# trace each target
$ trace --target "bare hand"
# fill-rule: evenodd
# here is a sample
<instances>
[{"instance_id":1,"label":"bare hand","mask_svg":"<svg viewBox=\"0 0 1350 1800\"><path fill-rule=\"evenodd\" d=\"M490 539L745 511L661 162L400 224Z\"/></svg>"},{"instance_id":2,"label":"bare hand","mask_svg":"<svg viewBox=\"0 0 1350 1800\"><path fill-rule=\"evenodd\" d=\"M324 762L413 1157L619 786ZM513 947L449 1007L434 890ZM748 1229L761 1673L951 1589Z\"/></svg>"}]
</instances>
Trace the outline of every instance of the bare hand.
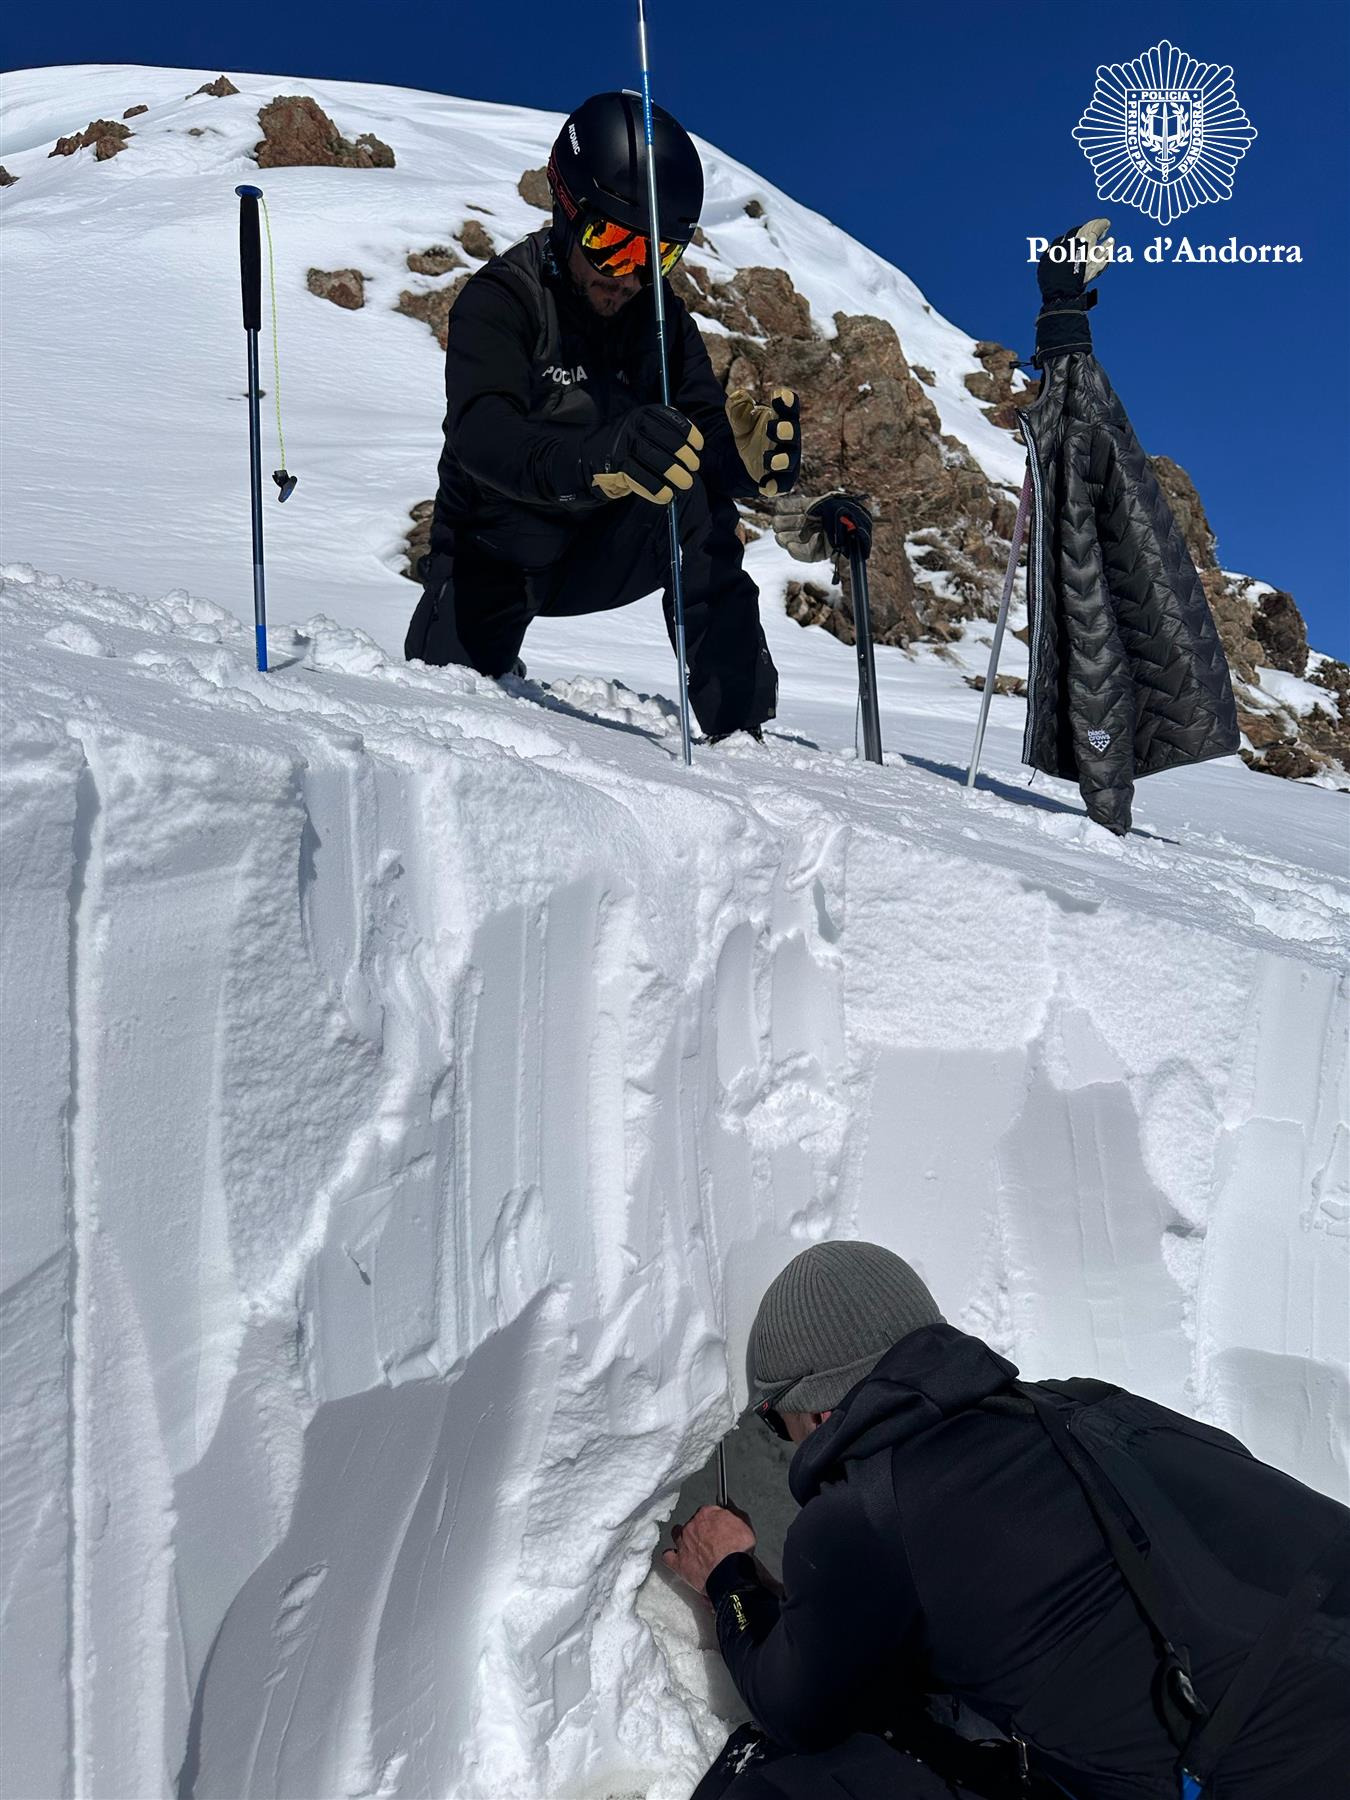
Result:
<instances>
[{"instance_id":1,"label":"bare hand","mask_svg":"<svg viewBox=\"0 0 1350 1800\"><path fill-rule=\"evenodd\" d=\"M733 1511L712 1505L700 1507L686 1525L673 1527L672 1535L675 1547L662 1553L666 1566L697 1592L703 1593L712 1570L727 1556L739 1552L753 1552L756 1542L755 1534L747 1519Z\"/></svg>"}]
</instances>

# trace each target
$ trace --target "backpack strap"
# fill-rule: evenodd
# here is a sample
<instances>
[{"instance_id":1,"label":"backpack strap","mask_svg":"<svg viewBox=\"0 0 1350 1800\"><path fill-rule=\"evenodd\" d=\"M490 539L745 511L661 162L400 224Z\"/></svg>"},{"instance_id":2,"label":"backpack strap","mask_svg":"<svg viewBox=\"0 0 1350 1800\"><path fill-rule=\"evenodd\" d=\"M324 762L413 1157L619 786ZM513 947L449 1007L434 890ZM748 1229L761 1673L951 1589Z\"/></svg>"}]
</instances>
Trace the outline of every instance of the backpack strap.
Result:
<instances>
[{"instance_id":1,"label":"backpack strap","mask_svg":"<svg viewBox=\"0 0 1350 1800\"><path fill-rule=\"evenodd\" d=\"M1186 1750L1198 1726L1210 1715L1191 1682L1188 1652L1178 1645L1169 1621L1170 1607L1153 1571L1123 1525L1118 1509L1106 1496L1114 1492L1104 1474L1068 1430L1059 1410L1029 1383L1016 1382L1015 1390L1032 1403L1037 1419L1077 1479L1121 1575L1153 1637L1159 1662L1159 1697L1163 1720L1179 1752Z\"/></svg>"},{"instance_id":2,"label":"backpack strap","mask_svg":"<svg viewBox=\"0 0 1350 1800\"><path fill-rule=\"evenodd\" d=\"M1030 1402L1054 1446L1078 1480L1121 1573L1158 1646L1163 1719L1180 1752L1181 1800L1198 1800L1226 1751L1236 1742L1298 1634L1350 1567L1350 1534L1342 1529L1322 1544L1305 1572L1298 1578L1252 1646L1212 1712L1203 1705L1191 1681L1188 1656L1168 1624L1168 1604L1150 1566L1127 1532L1109 1495L1115 1495L1109 1480L1082 1444L1071 1435L1059 1410L1030 1384L1016 1382L1015 1390Z\"/></svg>"},{"instance_id":3,"label":"backpack strap","mask_svg":"<svg viewBox=\"0 0 1350 1800\"><path fill-rule=\"evenodd\" d=\"M1224 1753L1236 1741L1304 1624L1316 1612L1350 1565L1350 1533L1341 1530L1325 1543L1303 1575L1297 1580L1253 1646L1208 1719L1199 1727L1184 1753L1183 1779L1190 1779L1197 1794L1210 1779Z\"/></svg>"}]
</instances>

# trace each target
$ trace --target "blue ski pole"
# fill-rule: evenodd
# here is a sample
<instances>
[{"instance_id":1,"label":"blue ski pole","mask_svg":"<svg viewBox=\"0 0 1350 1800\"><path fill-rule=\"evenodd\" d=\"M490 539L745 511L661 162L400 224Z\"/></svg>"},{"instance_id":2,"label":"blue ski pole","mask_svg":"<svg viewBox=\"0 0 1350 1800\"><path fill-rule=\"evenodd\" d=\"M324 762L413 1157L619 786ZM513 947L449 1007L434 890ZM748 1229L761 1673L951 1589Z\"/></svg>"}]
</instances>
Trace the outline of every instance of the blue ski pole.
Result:
<instances>
[{"instance_id":1,"label":"blue ski pole","mask_svg":"<svg viewBox=\"0 0 1350 1800\"><path fill-rule=\"evenodd\" d=\"M267 672L266 608L264 572L259 366L258 361L258 335L261 328L261 252L258 213L261 188L242 184L235 189L240 198L239 237L243 314L247 343L254 606L257 667L260 672Z\"/></svg>"},{"instance_id":2,"label":"blue ski pole","mask_svg":"<svg viewBox=\"0 0 1350 1800\"><path fill-rule=\"evenodd\" d=\"M662 404L671 405L664 300L659 247L661 239L655 158L654 129L644 0L638 0L638 19L649 214L648 263L652 277L661 384ZM682 749L685 766L692 763L691 734L687 680L686 636L677 499L672 498L668 510L672 579L671 584L679 686Z\"/></svg>"}]
</instances>

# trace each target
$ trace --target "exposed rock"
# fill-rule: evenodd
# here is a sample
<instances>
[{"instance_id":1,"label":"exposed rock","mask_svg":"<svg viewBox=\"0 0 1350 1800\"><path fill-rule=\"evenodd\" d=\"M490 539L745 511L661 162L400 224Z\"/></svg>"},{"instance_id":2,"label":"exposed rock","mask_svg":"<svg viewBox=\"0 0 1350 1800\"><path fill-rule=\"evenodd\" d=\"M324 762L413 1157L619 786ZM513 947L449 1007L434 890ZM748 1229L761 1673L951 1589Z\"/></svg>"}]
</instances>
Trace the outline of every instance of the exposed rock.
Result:
<instances>
[{"instance_id":1,"label":"exposed rock","mask_svg":"<svg viewBox=\"0 0 1350 1800\"><path fill-rule=\"evenodd\" d=\"M530 205L551 213L553 205L552 193L548 183L546 166L524 172L517 185L517 190L523 200Z\"/></svg>"},{"instance_id":2,"label":"exposed rock","mask_svg":"<svg viewBox=\"0 0 1350 1800\"><path fill-rule=\"evenodd\" d=\"M840 618L837 602L828 590L813 582L799 582L791 579L785 586L785 607L788 617L803 626L821 626L851 645L855 640L852 618Z\"/></svg>"},{"instance_id":3,"label":"exposed rock","mask_svg":"<svg viewBox=\"0 0 1350 1800\"><path fill-rule=\"evenodd\" d=\"M994 690L996 696L1009 696L1025 698L1027 694L1027 685L1024 678L1005 674L996 674ZM982 674L964 676L966 684L977 692L983 692L986 685L986 677Z\"/></svg>"},{"instance_id":4,"label":"exposed rock","mask_svg":"<svg viewBox=\"0 0 1350 1800\"><path fill-rule=\"evenodd\" d=\"M300 96L278 96L259 111L259 124L264 135L252 153L259 167L326 166L357 168L395 167L393 150L372 135L364 132L353 143L343 138L334 123L311 98Z\"/></svg>"},{"instance_id":5,"label":"exposed rock","mask_svg":"<svg viewBox=\"0 0 1350 1800\"><path fill-rule=\"evenodd\" d=\"M479 220L472 219L465 222L457 236L460 244L468 255L479 260L485 260L493 256L495 252L492 238Z\"/></svg>"},{"instance_id":6,"label":"exposed rock","mask_svg":"<svg viewBox=\"0 0 1350 1800\"><path fill-rule=\"evenodd\" d=\"M730 282L717 285L713 290L717 303L733 316L723 318L733 328L766 337L808 338L814 335L809 306L804 296L797 293L787 272L781 269L752 266L740 270Z\"/></svg>"},{"instance_id":7,"label":"exposed rock","mask_svg":"<svg viewBox=\"0 0 1350 1800\"><path fill-rule=\"evenodd\" d=\"M978 399L997 405L1011 402L1013 398L1012 380L1019 362L1017 352L991 341L976 342L974 353L982 365L981 371L969 373L963 377L964 386Z\"/></svg>"},{"instance_id":8,"label":"exposed rock","mask_svg":"<svg viewBox=\"0 0 1350 1800\"><path fill-rule=\"evenodd\" d=\"M1249 683L1256 681L1256 666L1265 660L1264 650L1253 629L1254 606L1246 593L1247 583L1233 580L1215 568L1201 571L1200 576L1233 676Z\"/></svg>"},{"instance_id":9,"label":"exposed rock","mask_svg":"<svg viewBox=\"0 0 1350 1800\"><path fill-rule=\"evenodd\" d=\"M1259 755L1244 750L1241 754L1247 765L1259 771L1293 780L1303 779L1319 772L1320 762L1299 744L1280 743Z\"/></svg>"},{"instance_id":10,"label":"exposed rock","mask_svg":"<svg viewBox=\"0 0 1350 1800\"><path fill-rule=\"evenodd\" d=\"M394 310L412 318L418 319L428 325L443 351L447 347L449 315L458 296L469 276L466 272L444 287L418 294L406 290L400 294Z\"/></svg>"},{"instance_id":11,"label":"exposed rock","mask_svg":"<svg viewBox=\"0 0 1350 1800\"><path fill-rule=\"evenodd\" d=\"M1350 664L1327 657L1318 660L1306 672L1306 679L1315 684L1324 687L1337 698L1342 717L1350 721Z\"/></svg>"},{"instance_id":12,"label":"exposed rock","mask_svg":"<svg viewBox=\"0 0 1350 1800\"><path fill-rule=\"evenodd\" d=\"M83 132L59 139L49 157L70 155L85 147L93 147L97 160L106 160L121 151L132 134L121 121L93 120Z\"/></svg>"},{"instance_id":13,"label":"exposed rock","mask_svg":"<svg viewBox=\"0 0 1350 1800\"><path fill-rule=\"evenodd\" d=\"M0 187L7 187L15 184L19 178L10 174L1 164L0 167Z\"/></svg>"},{"instance_id":14,"label":"exposed rock","mask_svg":"<svg viewBox=\"0 0 1350 1800\"><path fill-rule=\"evenodd\" d=\"M1305 677L1310 682L1326 689L1329 697L1326 707L1317 704L1299 720L1300 738L1329 763L1337 765L1350 776L1350 666L1333 658L1311 658Z\"/></svg>"},{"instance_id":15,"label":"exposed rock","mask_svg":"<svg viewBox=\"0 0 1350 1800\"><path fill-rule=\"evenodd\" d=\"M912 372L918 380L930 388L936 386L936 374L930 369L920 365L911 365Z\"/></svg>"},{"instance_id":16,"label":"exposed rock","mask_svg":"<svg viewBox=\"0 0 1350 1800\"><path fill-rule=\"evenodd\" d=\"M363 151L371 158L370 166L391 169L396 166L394 153L391 147L370 133L362 133L356 138L355 143L358 150Z\"/></svg>"},{"instance_id":17,"label":"exposed rock","mask_svg":"<svg viewBox=\"0 0 1350 1800\"><path fill-rule=\"evenodd\" d=\"M1293 716L1284 713L1254 712L1238 706L1238 720L1241 731L1255 750L1261 751L1292 738L1294 725Z\"/></svg>"},{"instance_id":18,"label":"exposed rock","mask_svg":"<svg viewBox=\"0 0 1350 1800\"><path fill-rule=\"evenodd\" d=\"M765 216L765 209L762 203L755 197L745 203L744 210L745 214L752 219L759 219Z\"/></svg>"},{"instance_id":19,"label":"exposed rock","mask_svg":"<svg viewBox=\"0 0 1350 1800\"><path fill-rule=\"evenodd\" d=\"M417 503L410 509L409 516L413 522L412 528L407 535L406 546L407 561L402 573L411 580L420 581L421 577L418 571L419 560L430 551L429 541L435 501L428 499Z\"/></svg>"},{"instance_id":20,"label":"exposed rock","mask_svg":"<svg viewBox=\"0 0 1350 1800\"><path fill-rule=\"evenodd\" d=\"M1252 617L1252 629L1264 652L1262 662L1266 666L1302 677L1307 667L1309 648L1305 623L1290 594L1277 588L1263 595Z\"/></svg>"},{"instance_id":21,"label":"exposed rock","mask_svg":"<svg viewBox=\"0 0 1350 1800\"><path fill-rule=\"evenodd\" d=\"M1166 456L1151 456L1149 462L1184 538L1197 570L1203 575L1208 571L1217 570L1216 539L1192 480L1182 467Z\"/></svg>"},{"instance_id":22,"label":"exposed rock","mask_svg":"<svg viewBox=\"0 0 1350 1800\"><path fill-rule=\"evenodd\" d=\"M238 94L240 90L223 74L213 82L203 84L188 98L199 94L215 97L225 97Z\"/></svg>"},{"instance_id":23,"label":"exposed rock","mask_svg":"<svg viewBox=\"0 0 1350 1800\"><path fill-rule=\"evenodd\" d=\"M410 252L406 258L406 266L410 272L431 276L439 276L464 266L462 258L450 246L436 245L420 252Z\"/></svg>"},{"instance_id":24,"label":"exposed rock","mask_svg":"<svg viewBox=\"0 0 1350 1800\"><path fill-rule=\"evenodd\" d=\"M127 108L122 115L123 120L125 120L146 113L149 109L147 104L140 104Z\"/></svg>"},{"instance_id":25,"label":"exposed rock","mask_svg":"<svg viewBox=\"0 0 1350 1800\"><path fill-rule=\"evenodd\" d=\"M307 276L307 286L310 293L326 299L347 310L359 310L365 305L364 275L354 268L326 271L311 267Z\"/></svg>"}]
</instances>

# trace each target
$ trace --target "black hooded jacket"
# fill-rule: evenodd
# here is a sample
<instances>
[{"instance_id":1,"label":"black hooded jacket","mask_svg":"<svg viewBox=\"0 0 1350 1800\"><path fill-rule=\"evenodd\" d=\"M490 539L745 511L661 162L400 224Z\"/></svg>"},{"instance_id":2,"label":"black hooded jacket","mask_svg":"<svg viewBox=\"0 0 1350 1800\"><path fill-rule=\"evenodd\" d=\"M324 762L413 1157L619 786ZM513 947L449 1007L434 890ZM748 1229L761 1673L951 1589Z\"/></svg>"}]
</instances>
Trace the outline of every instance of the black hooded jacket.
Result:
<instances>
[{"instance_id":1,"label":"black hooded jacket","mask_svg":"<svg viewBox=\"0 0 1350 1800\"><path fill-rule=\"evenodd\" d=\"M590 484L587 464L604 430L637 406L661 403L660 367L651 288L643 289L615 316L602 319L577 292L558 261L545 226L472 275L450 314L445 368L447 408L431 537L432 553L453 554L455 533L468 532L482 548L522 567L542 567L556 555L558 521L582 520L609 502ZM740 459L725 408L725 396L694 322L667 282L664 287L671 403L702 430L701 477L712 493L747 498L757 490Z\"/></svg>"},{"instance_id":2,"label":"black hooded jacket","mask_svg":"<svg viewBox=\"0 0 1350 1800\"><path fill-rule=\"evenodd\" d=\"M1153 1702L1156 1650L1076 1480L1025 1402L1009 1391L1017 1370L978 1340L940 1323L903 1338L798 1450L789 1469L792 1492L803 1508L785 1540L782 1601L760 1583L750 1556L726 1557L708 1579L722 1652L744 1701L767 1734L795 1751L820 1750L858 1730L881 1730L924 1695L951 1695L1029 1746L1032 1766L1084 1800L1177 1800L1177 1751ZM1156 1451L1184 1519L1190 1503L1236 1597L1223 1603L1224 1617L1187 1620L1197 1687L1220 1693L1246 1650L1232 1629L1247 1581L1281 1594L1292 1583L1311 1538L1344 1529L1345 1510L1252 1458L1229 1436L1112 1389ZM1319 1660L1315 1630L1301 1638L1241 1741L1222 1763L1213 1800L1325 1799L1345 1790L1326 1773L1335 1715L1350 1753L1350 1638L1343 1618L1335 1642ZM1343 1614L1350 1599L1345 1582L1333 1597Z\"/></svg>"},{"instance_id":3,"label":"black hooded jacket","mask_svg":"<svg viewBox=\"0 0 1350 1800\"><path fill-rule=\"evenodd\" d=\"M1042 353L1044 380L1038 401L1018 415L1034 485L1027 581L1031 656L1023 760L1040 771L1078 781L1090 816L1117 834L1129 830L1134 780L1150 774L1237 752L1239 732L1227 661L1187 545L1117 394L1090 349L1051 346Z\"/></svg>"}]
</instances>

